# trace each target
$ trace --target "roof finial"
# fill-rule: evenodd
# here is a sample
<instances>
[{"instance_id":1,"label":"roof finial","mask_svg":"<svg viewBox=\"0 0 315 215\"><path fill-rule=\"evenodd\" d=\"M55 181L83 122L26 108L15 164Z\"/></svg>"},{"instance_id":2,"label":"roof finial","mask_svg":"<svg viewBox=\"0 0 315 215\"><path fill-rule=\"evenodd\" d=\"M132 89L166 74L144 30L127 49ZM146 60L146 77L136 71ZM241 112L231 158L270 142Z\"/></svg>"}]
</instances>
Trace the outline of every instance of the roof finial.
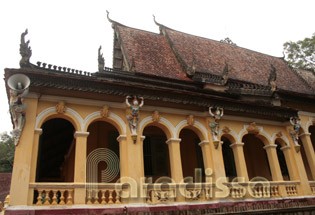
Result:
<instances>
[{"instance_id":1,"label":"roof finial","mask_svg":"<svg viewBox=\"0 0 315 215\"><path fill-rule=\"evenodd\" d=\"M159 26L161 25L161 24L157 22L154 14L153 15L153 19L155 24Z\"/></svg>"},{"instance_id":2,"label":"roof finial","mask_svg":"<svg viewBox=\"0 0 315 215\"><path fill-rule=\"evenodd\" d=\"M271 67L269 79L268 82L269 80L269 84L271 88L271 91L274 92L276 90L277 86L276 87L277 74L276 69L273 65L272 63L271 66Z\"/></svg>"},{"instance_id":3,"label":"roof finial","mask_svg":"<svg viewBox=\"0 0 315 215\"><path fill-rule=\"evenodd\" d=\"M222 80L222 84L225 85L226 84L228 80L228 76L229 70L228 64L226 61L225 66L223 72Z\"/></svg>"},{"instance_id":4,"label":"roof finial","mask_svg":"<svg viewBox=\"0 0 315 215\"><path fill-rule=\"evenodd\" d=\"M110 11L106 10L107 16L108 21L112 23L115 22L113 20L109 18L109 12Z\"/></svg>"},{"instance_id":5,"label":"roof finial","mask_svg":"<svg viewBox=\"0 0 315 215\"><path fill-rule=\"evenodd\" d=\"M187 71L188 78L189 77L195 76L194 75L196 71L196 67L195 63L196 59L195 61L195 56L193 55L192 63L191 68L190 67Z\"/></svg>"},{"instance_id":6,"label":"roof finial","mask_svg":"<svg viewBox=\"0 0 315 215\"><path fill-rule=\"evenodd\" d=\"M103 72L104 70L105 65L105 61L103 55L103 53L101 53L102 46L100 46L98 50L98 68L99 72Z\"/></svg>"},{"instance_id":7,"label":"roof finial","mask_svg":"<svg viewBox=\"0 0 315 215\"><path fill-rule=\"evenodd\" d=\"M20 67L28 67L30 63L29 61L32 54L32 51L30 46L29 45L30 41L25 42L25 37L28 33L28 29L26 29L21 35L20 52L20 53L22 57L20 61Z\"/></svg>"},{"instance_id":8,"label":"roof finial","mask_svg":"<svg viewBox=\"0 0 315 215\"><path fill-rule=\"evenodd\" d=\"M135 61L133 57L132 60L129 71L132 72L136 72Z\"/></svg>"}]
</instances>

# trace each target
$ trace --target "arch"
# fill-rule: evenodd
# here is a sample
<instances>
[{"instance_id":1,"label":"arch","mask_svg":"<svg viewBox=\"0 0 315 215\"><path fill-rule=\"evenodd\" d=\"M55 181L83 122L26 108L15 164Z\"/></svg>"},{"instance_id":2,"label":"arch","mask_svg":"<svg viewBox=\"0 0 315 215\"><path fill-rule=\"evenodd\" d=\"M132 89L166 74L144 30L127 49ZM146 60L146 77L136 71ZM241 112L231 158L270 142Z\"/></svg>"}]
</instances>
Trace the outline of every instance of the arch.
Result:
<instances>
[{"instance_id":1,"label":"arch","mask_svg":"<svg viewBox=\"0 0 315 215\"><path fill-rule=\"evenodd\" d=\"M180 151L182 170L183 175L184 179L184 182L188 182L186 181L192 179L196 183L205 182L205 166L204 162L205 160L203 159L204 155L200 146L199 143L202 142L199 136L195 131L194 127L192 126L187 126L182 129L181 130L179 134L179 139L181 139L180 146Z\"/></svg>"},{"instance_id":2,"label":"arch","mask_svg":"<svg viewBox=\"0 0 315 215\"><path fill-rule=\"evenodd\" d=\"M310 117L308 122L307 122L305 127L306 131L309 131L309 127L313 125L315 125L315 118L311 117Z\"/></svg>"},{"instance_id":3,"label":"arch","mask_svg":"<svg viewBox=\"0 0 315 215\"><path fill-rule=\"evenodd\" d=\"M165 134L167 138L167 139L174 138L176 133L175 132L175 128L172 123L165 118L161 116L159 122L153 122L152 120L152 116L149 116L145 118L139 123L139 133L142 134L145 128L145 127L150 126L155 126L161 129Z\"/></svg>"},{"instance_id":4,"label":"arch","mask_svg":"<svg viewBox=\"0 0 315 215\"><path fill-rule=\"evenodd\" d=\"M75 128L73 124L69 120L59 117L55 118L48 119L42 124L41 128L43 132L39 137L37 156L36 177L36 182L56 182L60 181L67 182L74 182L75 151L76 140L74 137Z\"/></svg>"},{"instance_id":5,"label":"arch","mask_svg":"<svg viewBox=\"0 0 315 215\"><path fill-rule=\"evenodd\" d=\"M282 136L276 136L280 133L278 132L279 133L274 133L271 138L272 142L271 143L275 144L275 141L278 140L282 143L281 144L282 148L283 147L286 146L290 146L290 144L289 140L287 136L283 134L280 135ZM286 144L284 145L282 145L282 144Z\"/></svg>"},{"instance_id":6,"label":"arch","mask_svg":"<svg viewBox=\"0 0 315 215\"><path fill-rule=\"evenodd\" d=\"M231 130L227 133L223 133L223 129L220 129L219 134L220 139L222 139L222 137L224 137L228 139L231 143L232 144L237 142L237 140L238 136L234 130L230 129Z\"/></svg>"},{"instance_id":7,"label":"arch","mask_svg":"<svg viewBox=\"0 0 315 215\"><path fill-rule=\"evenodd\" d=\"M67 108L64 114L58 114L55 107L51 107L44 110L36 117L35 128L35 129L39 129L43 124L45 122L50 119L57 118L63 118L70 121L73 125L75 127L76 131L81 131L81 130L83 127L83 120L79 113L72 109L67 107Z\"/></svg>"},{"instance_id":8,"label":"arch","mask_svg":"<svg viewBox=\"0 0 315 215\"><path fill-rule=\"evenodd\" d=\"M257 126L259 133L258 131L257 137L265 144L263 145L268 145L272 143L273 143L272 138L268 132L264 131L262 126ZM247 128L250 126L248 125L244 125L244 127L239 133L237 136L238 143L241 143L244 136L248 134L250 134L247 130Z\"/></svg>"},{"instance_id":9,"label":"arch","mask_svg":"<svg viewBox=\"0 0 315 215\"><path fill-rule=\"evenodd\" d=\"M110 112L108 117L106 118L101 116L101 115L100 111L97 111L90 114L84 119L82 129L84 132L87 131L88 128L90 124L98 120L107 122L114 125L117 130L118 130L120 134L126 134L126 123L122 120L123 119L114 113Z\"/></svg>"},{"instance_id":10,"label":"arch","mask_svg":"<svg viewBox=\"0 0 315 215\"><path fill-rule=\"evenodd\" d=\"M233 178L237 177L236 166L233 149L231 147L232 144L235 143L235 139L232 135L227 133L228 134L223 134L220 139L223 143L222 144L222 153L224 168L226 177L230 178L229 179L230 182L231 180L232 182Z\"/></svg>"},{"instance_id":11,"label":"arch","mask_svg":"<svg viewBox=\"0 0 315 215\"><path fill-rule=\"evenodd\" d=\"M266 138L262 135L257 135L252 133L248 133L243 136L242 141L244 144L243 148L244 152L244 155L249 179L251 179L258 176L263 177L269 180L272 180L272 177L269 160L266 150L263 147L271 144L266 144L267 138Z\"/></svg>"},{"instance_id":12,"label":"arch","mask_svg":"<svg viewBox=\"0 0 315 215\"><path fill-rule=\"evenodd\" d=\"M179 135L182 129L187 128L188 128L194 131L198 136L201 141L205 141L204 140L208 141L208 133L206 127L204 126L199 122L195 120L193 125L189 125L187 124L187 120L184 120L177 124L177 126L175 128L175 132L176 136L174 137L179 138Z\"/></svg>"},{"instance_id":13,"label":"arch","mask_svg":"<svg viewBox=\"0 0 315 215\"><path fill-rule=\"evenodd\" d=\"M290 180L290 175L288 167L290 165L289 160L288 154L284 154L283 150L286 150L287 147L289 147L285 141L280 137L278 137L274 140L274 144L278 146L277 148L276 146L277 157L279 164L283 179L286 180ZM279 147L280 145L281 147L281 148Z\"/></svg>"},{"instance_id":14,"label":"arch","mask_svg":"<svg viewBox=\"0 0 315 215\"><path fill-rule=\"evenodd\" d=\"M159 126L155 125L156 123L150 123L144 128L142 136L145 137L143 141L142 151L144 174L145 177L155 183L160 177L171 177L171 168L170 161L169 157L170 157L168 145L166 143L167 139L168 139L165 133Z\"/></svg>"}]
</instances>

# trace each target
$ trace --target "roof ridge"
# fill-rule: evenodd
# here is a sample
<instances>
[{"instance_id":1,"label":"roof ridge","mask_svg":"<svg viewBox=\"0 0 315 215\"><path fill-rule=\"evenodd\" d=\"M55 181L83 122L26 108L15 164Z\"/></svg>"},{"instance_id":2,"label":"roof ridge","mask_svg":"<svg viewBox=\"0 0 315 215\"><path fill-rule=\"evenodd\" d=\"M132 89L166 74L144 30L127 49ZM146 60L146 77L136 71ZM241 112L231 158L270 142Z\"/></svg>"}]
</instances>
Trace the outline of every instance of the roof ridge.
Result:
<instances>
[{"instance_id":1,"label":"roof ridge","mask_svg":"<svg viewBox=\"0 0 315 215\"><path fill-rule=\"evenodd\" d=\"M195 37L211 41L221 44L228 45L228 46L242 49L249 51L254 52L258 54L266 55L266 56L279 59L283 59L283 57L279 57L264 53L260 52L247 48L236 45L235 45L224 43L214 39L208 38L202 36L194 35L190 33L188 33L181 31L170 28L164 25L160 24L161 27L165 27L167 29L180 33Z\"/></svg>"}]
</instances>

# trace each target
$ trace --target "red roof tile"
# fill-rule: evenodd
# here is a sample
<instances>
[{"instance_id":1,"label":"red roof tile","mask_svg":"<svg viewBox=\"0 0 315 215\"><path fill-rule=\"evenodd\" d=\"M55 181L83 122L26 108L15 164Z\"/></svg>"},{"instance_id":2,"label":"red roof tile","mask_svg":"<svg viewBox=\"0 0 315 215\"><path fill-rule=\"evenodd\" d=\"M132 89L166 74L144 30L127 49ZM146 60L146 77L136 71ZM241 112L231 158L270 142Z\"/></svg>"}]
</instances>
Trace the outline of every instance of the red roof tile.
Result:
<instances>
[{"instance_id":1,"label":"red roof tile","mask_svg":"<svg viewBox=\"0 0 315 215\"><path fill-rule=\"evenodd\" d=\"M128 27L117 25L117 29L120 35L121 41L123 45L130 65L134 58L136 72L161 77L190 81L191 79L187 77L179 60L176 58L175 53L189 69L192 66L193 58L195 58L195 66L197 72L208 73L221 76L227 62L229 70L228 78L252 83L267 86L269 85L268 80L270 76L271 64L275 67L277 75L276 84L278 89L306 94L315 94L303 81L286 63L283 59L260 53L232 45L180 32L162 26L165 30L166 35L153 33Z\"/></svg>"},{"instance_id":2,"label":"red roof tile","mask_svg":"<svg viewBox=\"0 0 315 215\"><path fill-rule=\"evenodd\" d=\"M180 80L190 80L183 71L180 65L170 47L165 37L162 35L144 31L122 26L116 26L119 31L122 42L129 59L128 59L130 64L133 58L135 62L136 73L143 73L160 77L163 77Z\"/></svg>"},{"instance_id":3,"label":"red roof tile","mask_svg":"<svg viewBox=\"0 0 315 215\"><path fill-rule=\"evenodd\" d=\"M267 86L271 68L271 64L276 68L277 76L276 83L277 87L284 90L293 91L301 93L312 93L299 77L293 72L283 59L278 58L263 54L253 51L235 46L220 42L191 35L169 29L166 29L167 36L169 37L176 51L188 66L192 66L193 56L195 57L195 61L196 71L214 74L217 75L221 75L227 62L229 68L229 72L228 76L229 78Z\"/></svg>"}]
</instances>

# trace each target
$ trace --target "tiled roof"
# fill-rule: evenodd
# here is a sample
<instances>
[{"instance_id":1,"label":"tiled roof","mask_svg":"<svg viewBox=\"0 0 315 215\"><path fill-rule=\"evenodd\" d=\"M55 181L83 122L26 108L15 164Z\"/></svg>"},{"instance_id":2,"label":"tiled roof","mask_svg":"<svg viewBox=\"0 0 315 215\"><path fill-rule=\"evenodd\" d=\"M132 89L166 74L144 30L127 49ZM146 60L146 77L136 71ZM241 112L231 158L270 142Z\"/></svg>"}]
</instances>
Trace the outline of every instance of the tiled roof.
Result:
<instances>
[{"instance_id":1,"label":"tiled roof","mask_svg":"<svg viewBox=\"0 0 315 215\"><path fill-rule=\"evenodd\" d=\"M227 62L229 69L228 77L232 79L244 81L262 85L268 86L268 81L271 69L271 64L275 67L277 75L276 84L278 88L290 91L295 91L301 93L311 93L308 87L303 83L286 63L283 59L278 58L263 54L253 51L224 43L187 34L169 29L165 29L166 33L178 54L189 67L192 63L194 55L196 69L197 71L219 75L223 73L224 68Z\"/></svg>"},{"instance_id":2,"label":"tiled roof","mask_svg":"<svg viewBox=\"0 0 315 215\"><path fill-rule=\"evenodd\" d=\"M296 73L303 79L304 79L307 84L314 90L315 90L315 73L311 71L299 69L295 69Z\"/></svg>"},{"instance_id":3,"label":"tiled roof","mask_svg":"<svg viewBox=\"0 0 315 215\"><path fill-rule=\"evenodd\" d=\"M119 31L122 45L130 65L134 59L136 72L151 75L179 80L190 81L186 74L185 69L190 69L195 58L195 67L197 72L221 76L227 63L228 67L228 79L231 79L266 86L270 85L269 80L271 72L272 66L276 69L276 85L278 89L288 91L304 94L314 94L314 92L286 63L283 59L271 56L228 44L196 36L173 30L161 25L160 28L164 34L158 34L123 26L118 24L115 29Z\"/></svg>"},{"instance_id":4,"label":"tiled roof","mask_svg":"<svg viewBox=\"0 0 315 215\"><path fill-rule=\"evenodd\" d=\"M118 30L130 64L134 60L136 72L143 73L156 76L182 80L190 80L183 71L180 65L170 47L166 39L163 35L153 33L135 29L123 26L117 26Z\"/></svg>"}]
</instances>

